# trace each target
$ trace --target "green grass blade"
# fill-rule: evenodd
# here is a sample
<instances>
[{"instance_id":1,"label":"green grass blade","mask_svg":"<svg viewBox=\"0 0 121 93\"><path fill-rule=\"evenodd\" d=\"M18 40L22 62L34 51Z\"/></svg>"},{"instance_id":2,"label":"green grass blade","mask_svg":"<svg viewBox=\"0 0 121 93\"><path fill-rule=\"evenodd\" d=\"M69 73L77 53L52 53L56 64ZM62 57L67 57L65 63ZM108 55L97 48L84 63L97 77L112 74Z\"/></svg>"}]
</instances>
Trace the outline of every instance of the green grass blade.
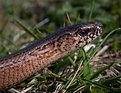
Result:
<instances>
[{"instance_id":1,"label":"green grass blade","mask_svg":"<svg viewBox=\"0 0 121 93\"><path fill-rule=\"evenodd\" d=\"M95 78L102 72L110 68L114 63L113 63L108 66L103 67L96 72L96 73L92 75L90 79L94 79Z\"/></svg>"},{"instance_id":2,"label":"green grass blade","mask_svg":"<svg viewBox=\"0 0 121 93\"><path fill-rule=\"evenodd\" d=\"M24 25L20 20L16 19L15 18L16 21L24 30L25 31L29 34L36 39L39 39L34 33L25 26Z\"/></svg>"},{"instance_id":3,"label":"green grass blade","mask_svg":"<svg viewBox=\"0 0 121 93\"><path fill-rule=\"evenodd\" d=\"M120 75L108 78L109 79L105 79L105 82L104 80L103 84L111 82L119 79L120 77L121 79L121 73Z\"/></svg>"},{"instance_id":4,"label":"green grass blade","mask_svg":"<svg viewBox=\"0 0 121 93\"><path fill-rule=\"evenodd\" d=\"M90 77L90 68L88 63L86 62L88 62L88 58L86 54L86 53L82 47L80 51L82 54L82 59L84 68L83 71L83 76L85 79L89 79Z\"/></svg>"},{"instance_id":5,"label":"green grass blade","mask_svg":"<svg viewBox=\"0 0 121 93\"><path fill-rule=\"evenodd\" d=\"M92 0L92 4L91 4L89 17L88 21L90 21L93 13L94 3L96 1Z\"/></svg>"},{"instance_id":6,"label":"green grass blade","mask_svg":"<svg viewBox=\"0 0 121 93\"><path fill-rule=\"evenodd\" d=\"M84 79L82 80L86 81L91 84L95 85L100 88L110 91L112 93L118 93L116 92L120 93L121 91L121 89L119 88L115 89L117 88L111 88L97 83L93 82L89 80Z\"/></svg>"}]
</instances>

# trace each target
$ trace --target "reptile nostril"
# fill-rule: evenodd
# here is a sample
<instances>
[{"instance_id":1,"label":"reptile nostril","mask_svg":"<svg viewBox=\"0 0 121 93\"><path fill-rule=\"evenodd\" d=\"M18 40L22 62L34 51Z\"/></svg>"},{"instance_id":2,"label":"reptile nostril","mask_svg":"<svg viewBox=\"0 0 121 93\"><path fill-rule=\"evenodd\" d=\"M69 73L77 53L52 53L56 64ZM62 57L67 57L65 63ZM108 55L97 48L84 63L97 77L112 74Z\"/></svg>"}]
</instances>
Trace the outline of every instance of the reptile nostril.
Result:
<instances>
[{"instance_id":1,"label":"reptile nostril","mask_svg":"<svg viewBox=\"0 0 121 93\"><path fill-rule=\"evenodd\" d=\"M99 27L100 29L104 26L100 23L97 23L97 27Z\"/></svg>"}]
</instances>

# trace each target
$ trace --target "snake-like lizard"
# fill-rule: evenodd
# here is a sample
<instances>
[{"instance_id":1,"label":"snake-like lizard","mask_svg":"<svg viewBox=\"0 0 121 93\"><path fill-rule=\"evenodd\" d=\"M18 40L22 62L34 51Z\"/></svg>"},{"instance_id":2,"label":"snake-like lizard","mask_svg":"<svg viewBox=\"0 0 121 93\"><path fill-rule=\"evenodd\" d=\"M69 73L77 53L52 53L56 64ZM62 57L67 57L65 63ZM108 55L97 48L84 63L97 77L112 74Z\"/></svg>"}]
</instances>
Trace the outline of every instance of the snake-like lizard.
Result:
<instances>
[{"instance_id":1,"label":"snake-like lizard","mask_svg":"<svg viewBox=\"0 0 121 93\"><path fill-rule=\"evenodd\" d=\"M79 48L80 47L82 47L94 40L98 35L99 37L102 31L102 25L101 23L93 22L80 22L75 24L74 25L59 29L56 31L39 40L36 41L25 48L22 49L12 54L0 58L0 90L2 90L20 82L24 80L33 74L42 69L51 63L67 55L71 52L73 52Z\"/></svg>"}]
</instances>

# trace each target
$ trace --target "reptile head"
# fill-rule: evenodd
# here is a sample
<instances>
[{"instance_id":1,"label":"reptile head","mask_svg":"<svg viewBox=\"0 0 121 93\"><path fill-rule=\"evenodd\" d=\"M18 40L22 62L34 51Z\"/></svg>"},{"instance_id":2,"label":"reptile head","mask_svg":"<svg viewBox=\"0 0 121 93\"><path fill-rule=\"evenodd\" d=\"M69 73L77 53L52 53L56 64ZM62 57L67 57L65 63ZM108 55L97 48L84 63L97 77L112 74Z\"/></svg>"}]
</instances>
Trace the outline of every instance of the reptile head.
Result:
<instances>
[{"instance_id":1,"label":"reptile head","mask_svg":"<svg viewBox=\"0 0 121 93\"><path fill-rule=\"evenodd\" d=\"M78 31L78 33L80 37L80 42L85 42L85 44L89 43L90 42L96 38L101 35L102 31L102 27L101 29L102 25L101 23L93 22L85 22L87 23L82 23L79 28Z\"/></svg>"}]
</instances>

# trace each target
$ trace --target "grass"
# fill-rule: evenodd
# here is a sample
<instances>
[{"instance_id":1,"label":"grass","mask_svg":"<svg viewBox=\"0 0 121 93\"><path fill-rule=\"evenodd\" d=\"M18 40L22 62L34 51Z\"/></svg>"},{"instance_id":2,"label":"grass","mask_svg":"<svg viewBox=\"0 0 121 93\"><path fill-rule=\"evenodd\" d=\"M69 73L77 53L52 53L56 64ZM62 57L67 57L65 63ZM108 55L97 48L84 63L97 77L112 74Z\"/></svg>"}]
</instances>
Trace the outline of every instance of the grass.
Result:
<instances>
[{"instance_id":1,"label":"grass","mask_svg":"<svg viewBox=\"0 0 121 93\"><path fill-rule=\"evenodd\" d=\"M59 92L66 93L79 93L81 90L85 93L117 93L121 92L120 86L121 84L121 79L120 81L121 76L120 74L110 77L107 73L105 74L106 71L113 71L110 69L120 62L109 63L104 65L104 62L100 63L98 60L95 65L91 65L92 62L91 59L94 58L96 53L100 51L101 48L105 45L110 45L111 49L106 51L106 53L112 51L120 51L121 28L119 28L121 24L119 21L121 18L120 6L121 2L117 0L111 2L103 0L91 0L93 1L88 0L84 1L85 0L78 0L75 3L73 0L67 1L62 0L54 1L56 0L41 3L37 0L33 1L31 0L26 2L22 0L20 2L17 0L13 3L6 0L6 2L1 0L1 5L6 8L1 9L5 12L0 16L1 19L0 26L1 35L0 33L0 57L20 49L30 42L38 39L44 36L54 30L60 27L70 25L79 21L89 21L93 20L101 22L104 26L103 28L104 30L102 36L95 41L96 48L92 48L86 53L82 47L75 53L57 61L47 68L41 71L41 73L37 73L25 81L13 87L19 91L24 90L24 91L28 89L27 93L47 92L47 93L51 92L55 93ZM29 4L25 8L24 4Z\"/></svg>"}]
</instances>

